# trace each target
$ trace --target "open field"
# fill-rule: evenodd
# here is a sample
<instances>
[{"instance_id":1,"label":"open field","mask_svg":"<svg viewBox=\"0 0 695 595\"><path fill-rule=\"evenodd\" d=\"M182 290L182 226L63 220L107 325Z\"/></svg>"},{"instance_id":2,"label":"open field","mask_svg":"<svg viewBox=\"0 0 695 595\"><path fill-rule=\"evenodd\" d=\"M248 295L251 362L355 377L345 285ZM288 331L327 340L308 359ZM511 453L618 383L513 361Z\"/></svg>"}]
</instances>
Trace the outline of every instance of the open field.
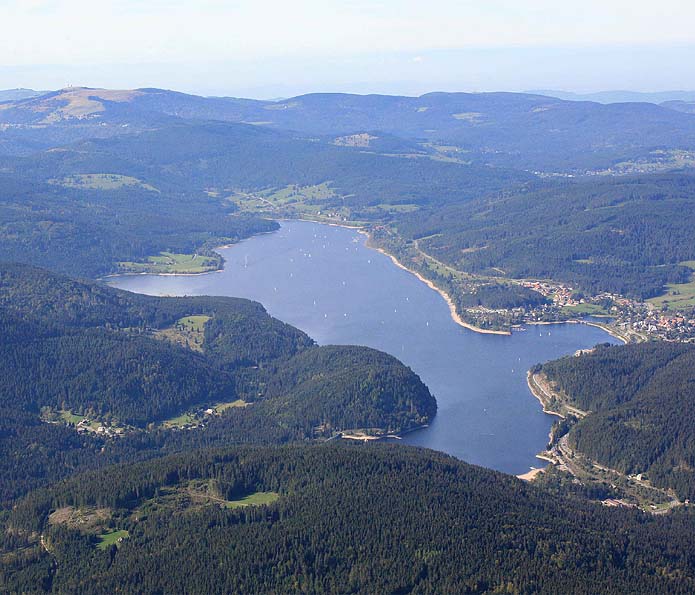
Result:
<instances>
[{"instance_id":1,"label":"open field","mask_svg":"<svg viewBox=\"0 0 695 595\"><path fill-rule=\"evenodd\" d=\"M49 515L48 520L50 525L63 525L72 529L76 529L83 533L93 533L102 528L110 519L112 515L112 511L107 508L100 508L89 506L76 507L72 506L66 506L56 510Z\"/></svg>"},{"instance_id":2,"label":"open field","mask_svg":"<svg viewBox=\"0 0 695 595\"><path fill-rule=\"evenodd\" d=\"M605 309L599 305L595 304L584 303L586 304L579 304L572 306L565 306L562 308L563 312L578 315L593 315L597 316L604 315L608 314Z\"/></svg>"},{"instance_id":3,"label":"open field","mask_svg":"<svg viewBox=\"0 0 695 595\"><path fill-rule=\"evenodd\" d=\"M202 404L179 415L161 422L161 426L167 428L186 428L199 427L209 416L219 415L228 409L240 407L245 407L250 404L241 399L228 402L220 402L210 405L206 405Z\"/></svg>"},{"instance_id":4,"label":"open field","mask_svg":"<svg viewBox=\"0 0 695 595\"><path fill-rule=\"evenodd\" d=\"M319 184L311 186L291 185L286 187L266 190L252 193L235 192L227 199L238 205L242 211L255 214L261 214L266 213L278 218L307 219L319 222L352 226L365 226L367 221L353 220L351 209L339 205L335 199L336 195L330 186L330 181ZM399 205L395 207L388 205L380 205L376 207L368 207L365 212L370 211L380 214L384 214L388 212L405 212L413 209L413 205Z\"/></svg>"},{"instance_id":5,"label":"open field","mask_svg":"<svg viewBox=\"0 0 695 595\"><path fill-rule=\"evenodd\" d=\"M91 430L96 431L96 428L100 426L100 422L88 418L88 416L76 414L69 410L57 410L47 409L42 412L42 420L51 423L61 422L68 425L72 425L76 426L82 422L89 419L88 425Z\"/></svg>"},{"instance_id":6,"label":"open field","mask_svg":"<svg viewBox=\"0 0 695 595\"><path fill-rule=\"evenodd\" d=\"M119 272L124 273L174 274L195 274L208 272L218 270L221 265L221 257L210 256L206 256L195 254L182 254L167 252L163 252L156 256L149 256L145 262L130 262L126 261L118 263Z\"/></svg>"},{"instance_id":7,"label":"open field","mask_svg":"<svg viewBox=\"0 0 695 595\"><path fill-rule=\"evenodd\" d=\"M157 496L144 501L132 511L134 517L173 510L190 510L212 505L230 509L251 506L260 506L272 504L280 497L279 493L262 491L251 493L235 499L227 499L221 494L217 484L214 480L200 479L172 486L162 487Z\"/></svg>"},{"instance_id":8,"label":"open field","mask_svg":"<svg viewBox=\"0 0 695 595\"><path fill-rule=\"evenodd\" d=\"M52 179L50 183L68 188L102 190L115 190L127 187L137 187L154 192L160 192L157 188L145 183L138 179L133 177L116 174L100 173L94 174L79 174L71 175L61 179Z\"/></svg>"},{"instance_id":9,"label":"open field","mask_svg":"<svg viewBox=\"0 0 695 595\"><path fill-rule=\"evenodd\" d=\"M226 506L229 508L233 508L247 506L258 506L271 504L279 499L279 494L275 492L256 492L237 500L230 501L226 501Z\"/></svg>"},{"instance_id":10,"label":"open field","mask_svg":"<svg viewBox=\"0 0 695 595\"><path fill-rule=\"evenodd\" d=\"M665 306L670 310L676 310L687 309L695 307L695 273L691 278L690 282L683 284L671 284L667 285L667 290L665 294L648 300L648 302L660 308ZM686 261L679 264L689 267L695 271L695 261Z\"/></svg>"},{"instance_id":11,"label":"open field","mask_svg":"<svg viewBox=\"0 0 695 595\"><path fill-rule=\"evenodd\" d=\"M326 200L335 196L328 181L317 185L307 186L291 185L281 188L272 189L251 193L235 192L229 198L240 206L242 210L255 212L260 211L277 209L290 206L294 206L310 202L314 203Z\"/></svg>"},{"instance_id":12,"label":"open field","mask_svg":"<svg viewBox=\"0 0 695 595\"><path fill-rule=\"evenodd\" d=\"M187 412L175 417L166 420L161 423L162 426L166 428L180 428L188 426L194 426L199 424L199 420L197 418L192 412Z\"/></svg>"},{"instance_id":13,"label":"open field","mask_svg":"<svg viewBox=\"0 0 695 595\"><path fill-rule=\"evenodd\" d=\"M117 530L102 534L98 536L99 540L97 547L98 549L105 550L112 545L119 547L121 541L127 539L129 536L129 532L125 530Z\"/></svg>"},{"instance_id":14,"label":"open field","mask_svg":"<svg viewBox=\"0 0 695 595\"><path fill-rule=\"evenodd\" d=\"M245 407L249 405L249 403L241 399L237 399L236 401L224 403L216 403L211 407L219 413L220 413L231 408L240 407Z\"/></svg>"},{"instance_id":15,"label":"open field","mask_svg":"<svg viewBox=\"0 0 695 595\"><path fill-rule=\"evenodd\" d=\"M201 315L193 315L179 319L175 324L170 327L160 330L155 333L155 337L161 339L169 341L176 344L199 352L203 351L205 325L210 318L209 316Z\"/></svg>"},{"instance_id":16,"label":"open field","mask_svg":"<svg viewBox=\"0 0 695 595\"><path fill-rule=\"evenodd\" d=\"M80 415L68 410L56 410L50 407L43 407L41 411L41 420L46 423L59 423L74 427L76 431L80 432L85 431L99 434L105 437L121 436L133 429L132 427L119 423L116 419L112 418L107 422L92 415Z\"/></svg>"}]
</instances>

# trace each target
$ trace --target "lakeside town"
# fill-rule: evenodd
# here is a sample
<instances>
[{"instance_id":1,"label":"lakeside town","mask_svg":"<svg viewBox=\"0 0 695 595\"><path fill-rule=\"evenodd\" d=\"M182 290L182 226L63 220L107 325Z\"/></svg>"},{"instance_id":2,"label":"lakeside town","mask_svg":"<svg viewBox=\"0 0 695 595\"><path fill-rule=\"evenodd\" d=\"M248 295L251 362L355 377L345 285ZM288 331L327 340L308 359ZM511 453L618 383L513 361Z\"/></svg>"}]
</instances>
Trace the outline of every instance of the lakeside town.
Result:
<instances>
[{"instance_id":1,"label":"lakeside town","mask_svg":"<svg viewBox=\"0 0 695 595\"><path fill-rule=\"evenodd\" d=\"M695 307L672 309L666 304L653 303L607 292L590 295L565 283L549 280L490 278L457 270L434 258L422 250L416 241L406 241L387 226L379 225L369 229L370 245L392 256L405 268L430 282L455 305L456 314L464 324L473 330L484 332L507 333L526 330L525 325L577 321L598 326L626 343L656 339L671 341L695 342ZM542 304L521 303L512 307L492 307L483 299L476 299L481 289L492 286L507 291L515 286L534 292L546 298Z\"/></svg>"},{"instance_id":2,"label":"lakeside town","mask_svg":"<svg viewBox=\"0 0 695 595\"><path fill-rule=\"evenodd\" d=\"M525 322L538 322L546 320L552 315L557 315L558 319L575 317L580 314L595 317L596 323L615 333L628 342L633 342L654 339L695 342L695 308L689 311L674 311L660 308L652 303L636 300L605 292L588 297L583 296L579 297L574 289L560 283L545 281L526 281L521 284L552 300L551 304L529 310L525 316Z\"/></svg>"}]
</instances>

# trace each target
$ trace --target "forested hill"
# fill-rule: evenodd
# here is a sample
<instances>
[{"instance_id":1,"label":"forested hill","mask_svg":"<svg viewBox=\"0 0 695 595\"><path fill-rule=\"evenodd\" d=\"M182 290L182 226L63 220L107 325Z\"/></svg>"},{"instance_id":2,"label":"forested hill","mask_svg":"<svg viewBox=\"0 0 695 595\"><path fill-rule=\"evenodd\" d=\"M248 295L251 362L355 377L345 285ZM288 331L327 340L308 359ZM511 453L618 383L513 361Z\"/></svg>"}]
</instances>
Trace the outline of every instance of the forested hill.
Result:
<instances>
[{"instance_id":1,"label":"forested hill","mask_svg":"<svg viewBox=\"0 0 695 595\"><path fill-rule=\"evenodd\" d=\"M607 105L586 101L568 101L537 94L505 93L431 93L417 97L315 93L274 102L231 98L208 98L158 89L116 90L71 88L0 104L0 153L25 154L82 139L134 133L165 127L180 120L212 120L253 124L262 127L294 131L309 137L325 136L332 139L358 133L388 134L416 141L456 147L478 163L549 171L606 168L618 162L647 156L656 149L695 149L695 118L690 114L648 103L622 103Z\"/></svg>"},{"instance_id":2,"label":"forested hill","mask_svg":"<svg viewBox=\"0 0 695 595\"><path fill-rule=\"evenodd\" d=\"M315 202L317 210L349 207L356 210L375 205L417 205L462 202L507 188L517 188L535 178L527 173L431 159L425 155L390 156L303 139L290 134L240 124L179 121L156 130L104 139L94 139L21 158L0 159L0 246L4 259L46 267L69 274L94 277L118 271L120 263L141 263L164 252L206 255L220 263L212 248L278 227L276 223L240 211L234 196L261 190L326 184L328 195Z\"/></svg>"},{"instance_id":3,"label":"forested hill","mask_svg":"<svg viewBox=\"0 0 695 595\"><path fill-rule=\"evenodd\" d=\"M115 171L115 164L109 165L102 162L97 170L87 167L84 175L64 181L59 172L45 172L45 176L29 173L25 176L0 172L0 246L3 260L33 264L71 275L94 277L118 271L118 263L122 261L140 261L164 251L206 254L218 262L221 258L212 252L213 247L237 241L253 234L277 229L277 223L248 215L240 215L234 205L203 193L165 192L127 175L100 173Z\"/></svg>"},{"instance_id":4,"label":"forested hill","mask_svg":"<svg viewBox=\"0 0 695 595\"><path fill-rule=\"evenodd\" d=\"M683 174L659 175L553 184L530 191L488 200L484 199L402 216L397 223L399 231L407 237L418 239L421 248L435 257L462 270L495 275L503 274L519 278L549 278L566 282L593 293L606 291L643 298L661 294L666 283L687 282L692 271L678 263L695 258L695 176Z\"/></svg>"},{"instance_id":5,"label":"forested hill","mask_svg":"<svg viewBox=\"0 0 695 595\"><path fill-rule=\"evenodd\" d=\"M16 507L6 519L1 544L11 552L0 569L3 592L100 593L313 593L317 594L434 593L615 593L692 593L695 588L695 524L690 511L681 511L664 518L572 500L561 500L511 477L472 466L435 452L388 445L361 446L325 445L195 452L80 476L50 489L37 491Z\"/></svg>"},{"instance_id":6,"label":"forested hill","mask_svg":"<svg viewBox=\"0 0 695 595\"><path fill-rule=\"evenodd\" d=\"M419 378L395 358L369 348L346 346L318 347L304 333L269 316L260 304L237 298L162 298L142 296L17 265L1 265L0 270L0 323L4 339L0 347L0 373L4 379L0 398L0 465L3 479L0 501L81 468L205 444L224 444L244 442L271 443L330 437L342 430L359 429L374 433L400 432L429 421L436 413L436 402ZM187 432L176 431L181 427L192 428Z\"/></svg>"},{"instance_id":7,"label":"forested hill","mask_svg":"<svg viewBox=\"0 0 695 595\"><path fill-rule=\"evenodd\" d=\"M185 121L148 131L102 139L92 139L25 157L5 159L5 171L17 176L32 179L60 181L71 175L106 172L131 176L165 193L199 193L208 188L228 191L283 187L290 184L308 185L330 182L336 193L355 206L380 203L400 203L459 202L481 194L533 180L535 176L528 173L461 162L430 159L425 154L387 155L357 147L337 146L298 136L294 133L235 123Z\"/></svg>"},{"instance_id":8,"label":"forested hill","mask_svg":"<svg viewBox=\"0 0 695 595\"><path fill-rule=\"evenodd\" d=\"M628 474L641 474L658 486L674 488L681 498L695 499L695 345L656 342L651 343L609 347L600 345L594 352L575 357L569 357L543 364L541 370L578 408L592 412L574 426L568 435L571 445L600 463Z\"/></svg>"}]
</instances>

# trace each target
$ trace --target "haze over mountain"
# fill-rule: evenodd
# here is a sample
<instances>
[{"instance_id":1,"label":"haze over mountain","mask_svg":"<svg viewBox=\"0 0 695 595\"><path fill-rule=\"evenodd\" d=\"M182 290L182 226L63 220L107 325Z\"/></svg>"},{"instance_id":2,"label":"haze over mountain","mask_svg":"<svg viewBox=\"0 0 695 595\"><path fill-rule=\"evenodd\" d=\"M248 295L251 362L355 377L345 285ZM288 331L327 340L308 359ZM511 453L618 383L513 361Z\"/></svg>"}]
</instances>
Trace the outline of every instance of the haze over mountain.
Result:
<instances>
[{"instance_id":1,"label":"haze over mountain","mask_svg":"<svg viewBox=\"0 0 695 595\"><path fill-rule=\"evenodd\" d=\"M626 90L604 91L589 93L580 93L556 90L530 90L528 93L548 96L570 101L588 101L606 104L614 103L643 102L659 104L672 101L695 101L695 91L666 91L648 92L630 91Z\"/></svg>"},{"instance_id":2,"label":"haze over mountain","mask_svg":"<svg viewBox=\"0 0 695 595\"><path fill-rule=\"evenodd\" d=\"M695 101L682 101L677 100L673 101L668 101L661 104L664 107L687 113L695 114Z\"/></svg>"},{"instance_id":3,"label":"haze over mountain","mask_svg":"<svg viewBox=\"0 0 695 595\"><path fill-rule=\"evenodd\" d=\"M5 0L0 21L0 274L0 595L161 595L165 593L277 595L558 595L693 595L695 589L695 251L695 3L682 0L553 0L476 2L399 0L235 0Z\"/></svg>"},{"instance_id":4,"label":"haze over mountain","mask_svg":"<svg viewBox=\"0 0 695 595\"><path fill-rule=\"evenodd\" d=\"M24 154L86 138L101 137L162 128L176 119L226 121L289 131L334 142L338 136L378 132L429 145L454 145L454 159L489 165L548 171L576 171L582 169L607 168L616 162L648 157L652 152L666 147L684 150L695 148L695 119L691 115L651 104L637 103L603 105L590 102L573 102L537 95L509 93L432 93L417 97L333 94L312 94L274 102L232 98L209 98L156 89L141 89L120 91L80 88L67 89L0 105L0 146L6 154ZM412 152L395 143L390 152Z\"/></svg>"},{"instance_id":5,"label":"haze over mountain","mask_svg":"<svg viewBox=\"0 0 695 595\"><path fill-rule=\"evenodd\" d=\"M0 102L7 101L12 101L24 99L37 96L46 93L46 91L37 91L30 89L25 89L20 88L14 89L0 90Z\"/></svg>"}]
</instances>

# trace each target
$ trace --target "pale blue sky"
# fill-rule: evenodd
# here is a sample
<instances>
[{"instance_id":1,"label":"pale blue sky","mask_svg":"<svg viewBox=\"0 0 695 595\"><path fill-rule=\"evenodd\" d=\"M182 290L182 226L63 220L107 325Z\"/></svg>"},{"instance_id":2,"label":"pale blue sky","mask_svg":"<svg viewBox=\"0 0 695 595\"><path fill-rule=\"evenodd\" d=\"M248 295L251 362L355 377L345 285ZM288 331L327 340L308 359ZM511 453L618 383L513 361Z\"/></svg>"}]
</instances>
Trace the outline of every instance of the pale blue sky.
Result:
<instances>
[{"instance_id":1,"label":"pale blue sky","mask_svg":"<svg viewBox=\"0 0 695 595\"><path fill-rule=\"evenodd\" d=\"M58 88L67 84L112 87L158 86L202 93L273 97L312 91L386 92L412 94L433 90L520 90L543 87L582 91L620 88L638 90L695 89L695 3L682 0L661 0L657 3L638 0L526 0L455 1L451 0L352 0L236 1L208 0L186 1L164 0L0 0L0 87Z\"/></svg>"}]
</instances>

